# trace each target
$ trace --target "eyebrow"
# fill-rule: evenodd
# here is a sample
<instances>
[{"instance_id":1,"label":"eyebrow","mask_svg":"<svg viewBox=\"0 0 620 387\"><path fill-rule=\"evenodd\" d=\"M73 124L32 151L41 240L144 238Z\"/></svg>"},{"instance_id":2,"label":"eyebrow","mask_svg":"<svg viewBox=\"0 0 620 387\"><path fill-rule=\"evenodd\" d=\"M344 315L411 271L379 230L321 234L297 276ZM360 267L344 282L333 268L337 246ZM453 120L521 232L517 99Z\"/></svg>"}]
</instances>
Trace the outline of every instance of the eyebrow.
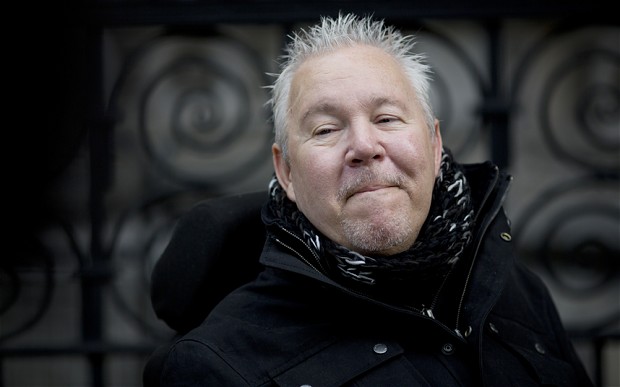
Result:
<instances>
[{"instance_id":1,"label":"eyebrow","mask_svg":"<svg viewBox=\"0 0 620 387\"><path fill-rule=\"evenodd\" d=\"M314 105L306 111L302 117L301 122L305 122L307 118L311 116L312 115L319 113L326 113L328 114L333 113L339 110L334 104L327 102L321 102L320 104L316 105Z\"/></svg>"},{"instance_id":2,"label":"eyebrow","mask_svg":"<svg viewBox=\"0 0 620 387\"><path fill-rule=\"evenodd\" d=\"M363 107L368 108L377 108L381 106L387 105L396 106L404 111L408 109L405 104L392 98L385 97L381 96L370 96L370 98L362 103ZM337 104L327 101L311 106L302 116L301 122L303 122L312 115L319 113L332 114L342 109Z\"/></svg>"},{"instance_id":3,"label":"eyebrow","mask_svg":"<svg viewBox=\"0 0 620 387\"><path fill-rule=\"evenodd\" d=\"M365 107L375 108L387 105L395 106L403 110L407 110L406 104L398 100L392 98L381 96L371 96L368 102L364 103Z\"/></svg>"}]
</instances>

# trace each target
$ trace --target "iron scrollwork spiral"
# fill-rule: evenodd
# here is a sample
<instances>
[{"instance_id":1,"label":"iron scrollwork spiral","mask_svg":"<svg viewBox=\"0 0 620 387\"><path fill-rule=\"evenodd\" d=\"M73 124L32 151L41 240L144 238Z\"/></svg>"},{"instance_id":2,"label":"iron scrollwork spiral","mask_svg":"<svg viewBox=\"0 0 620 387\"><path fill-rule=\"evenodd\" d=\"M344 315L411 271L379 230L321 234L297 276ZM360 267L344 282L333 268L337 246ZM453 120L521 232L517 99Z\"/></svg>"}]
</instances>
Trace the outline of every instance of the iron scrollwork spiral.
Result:
<instances>
[{"instance_id":1,"label":"iron scrollwork spiral","mask_svg":"<svg viewBox=\"0 0 620 387\"><path fill-rule=\"evenodd\" d=\"M591 169L618 171L620 155L620 54L609 50L593 49L578 53L575 60L565 63L556 71L543 88L541 115L541 126L548 145L556 154L565 159ZM556 106L560 102L569 103L568 107ZM560 94L564 98L557 98Z\"/></svg>"},{"instance_id":2,"label":"iron scrollwork spiral","mask_svg":"<svg viewBox=\"0 0 620 387\"><path fill-rule=\"evenodd\" d=\"M531 180L530 186L515 190L522 194L514 199L526 202L515 221L514 234L521 253L547 279L565 317L572 327L588 328L596 332L610 321L617 323L620 280L620 59L617 28L605 26L590 27L574 23L561 23L549 29L525 51L514 77L513 99L519 106L523 121L529 127L523 127L519 141L531 157L524 157L519 162L523 172L518 178ZM540 131L527 131L531 127Z\"/></svg>"},{"instance_id":3,"label":"iron scrollwork spiral","mask_svg":"<svg viewBox=\"0 0 620 387\"><path fill-rule=\"evenodd\" d=\"M269 159L272 135L265 107L267 96L264 87L267 81L261 57L250 47L238 40L221 35L190 36L165 34L153 40L140 50L124 78L130 94L137 104L137 125L140 144L154 169L169 179L186 186L199 187L211 187L239 181L251 175L257 167Z\"/></svg>"},{"instance_id":4,"label":"iron scrollwork spiral","mask_svg":"<svg viewBox=\"0 0 620 387\"><path fill-rule=\"evenodd\" d=\"M418 43L420 52L428 53L428 59L433 70L433 82L431 92L432 104L440 121L443 140L460 160L470 157L475 157L475 153L483 138L480 126L480 121L476 113L489 86L474 60L474 56L467 45L459 42L458 37L452 35L447 31L432 23L427 23L416 28L410 28L410 32L419 37ZM477 26L473 23L467 27L475 30Z\"/></svg>"}]
</instances>

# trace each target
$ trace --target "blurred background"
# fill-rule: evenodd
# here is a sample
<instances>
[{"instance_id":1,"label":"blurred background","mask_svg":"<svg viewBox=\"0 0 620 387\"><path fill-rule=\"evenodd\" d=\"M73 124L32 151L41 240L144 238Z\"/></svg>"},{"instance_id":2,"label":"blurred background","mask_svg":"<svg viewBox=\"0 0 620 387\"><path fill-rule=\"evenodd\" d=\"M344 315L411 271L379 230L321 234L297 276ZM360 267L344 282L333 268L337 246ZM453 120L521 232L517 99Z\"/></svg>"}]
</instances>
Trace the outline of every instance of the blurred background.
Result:
<instances>
[{"instance_id":1,"label":"blurred background","mask_svg":"<svg viewBox=\"0 0 620 387\"><path fill-rule=\"evenodd\" d=\"M174 333L153 315L149 297L150 272L170 237L175 221L197 201L216 196L265 189L272 172L270 148L272 136L266 89L288 35L294 29L317 21L320 15L336 15L340 10L374 15L418 36L418 46L434 69L433 99L446 143L462 163L491 159L516 177L506 205L521 260L537 272L549 286L571 338L597 386L620 386L620 20L611 5L598 1L433 1L298 1L103 0L46 4L23 3L20 9L4 14L16 24L3 47L5 71L6 126L4 196L5 252L0 260L0 386L140 386L143 365L151 351Z\"/></svg>"}]
</instances>

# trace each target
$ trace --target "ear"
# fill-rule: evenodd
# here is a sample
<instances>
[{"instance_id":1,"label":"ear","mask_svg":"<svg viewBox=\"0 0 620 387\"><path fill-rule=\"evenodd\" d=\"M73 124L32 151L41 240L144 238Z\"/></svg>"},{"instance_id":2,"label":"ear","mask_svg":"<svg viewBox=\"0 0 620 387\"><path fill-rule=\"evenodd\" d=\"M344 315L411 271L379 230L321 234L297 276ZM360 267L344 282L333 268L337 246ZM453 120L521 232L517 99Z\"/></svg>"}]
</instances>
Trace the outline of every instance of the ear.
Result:
<instances>
[{"instance_id":1,"label":"ear","mask_svg":"<svg viewBox=\"0 0 620 387\"><path fill-rule=\"evenodd\" d=\"M277 144L274 143L272 146L272 153L274 168L276 175L277 179L291 201L295 202L295 196L291 174L289 162L285 159L281 147Z\"/></svg>"},{"instance_id":2,"label":"ear","mask_svg":"<svg viewBox=\"0 0 620 387\"><path fill-rule=\"evenodd\" d=\"M435 176L438 176L442 157L442 153L443 147L441 134L440 129L440 124L438 119L435 119L434 124L434 139L433 143L435 163Z\"/></svg>"}]
</instances>

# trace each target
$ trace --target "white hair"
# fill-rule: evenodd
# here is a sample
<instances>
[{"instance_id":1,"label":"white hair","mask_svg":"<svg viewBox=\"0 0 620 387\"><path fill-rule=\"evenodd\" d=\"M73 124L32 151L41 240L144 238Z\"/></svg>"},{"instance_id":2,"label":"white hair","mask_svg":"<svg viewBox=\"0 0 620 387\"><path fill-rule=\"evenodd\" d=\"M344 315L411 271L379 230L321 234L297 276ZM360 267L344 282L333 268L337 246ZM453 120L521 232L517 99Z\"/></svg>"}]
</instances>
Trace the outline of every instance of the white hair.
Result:
<instances>
[{"instance_id":1,"label":"white hair","mask_svg":"<svg viewBox=\"0 0 620 387\"><path fill-rule=\"evenodd\" d=\"M272 107L275 136L275 141L282 148L283 156L287 160L287 131L290 109L290 93L291 85L295 72L306 59L314 56L333 51L339 48L357 45L366 45L380 48L393 57L401 64L414 90L425 116L426 122L433 137L435 117L431 107L429 94L430 72L430 67L423 62L425 58L423 54L414 54L413 49L415 44L413 36L403 34L392 26L385 25L384 21L377 21L368 16L360 18L352 14L340 15L336 18L322 17L320 22L306 30L302 29L290 37L290 41L285 48L285 54L281 56L280 74L273 74L277 78L271 87L271 98L268 102Z\"/></svg>"}]
</instances>

